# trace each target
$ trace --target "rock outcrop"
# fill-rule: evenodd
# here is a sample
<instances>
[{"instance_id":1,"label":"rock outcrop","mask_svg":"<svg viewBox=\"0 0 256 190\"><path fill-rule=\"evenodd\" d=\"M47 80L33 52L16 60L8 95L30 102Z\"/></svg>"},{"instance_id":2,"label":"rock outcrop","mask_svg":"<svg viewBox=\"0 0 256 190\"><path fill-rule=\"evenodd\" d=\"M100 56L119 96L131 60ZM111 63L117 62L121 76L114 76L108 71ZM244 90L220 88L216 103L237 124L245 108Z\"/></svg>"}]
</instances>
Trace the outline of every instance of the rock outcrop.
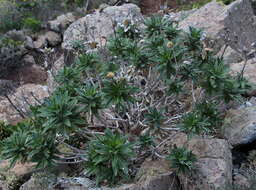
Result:
<instances>
[{"instance_id":1,"label":"rock outcrop","mask_svg":"<svg viewBox=\"0 0 256 190\"><path fill-rule=\"evenodd\" d=\"M222 131L223 135L233 147L239 146L240 145L244 145L256 140L256 109L255 105L250 107L232 110L229 110L226 116L225 120L225 124Z\"/></svg>"},{"instance_id":2,"label":"rock outcrop","mask_svg":"<svg viewBox=\"0 0 256 190\"><path fill-rule=\"evenodd\" d=\"M14 30L5 34L1 40L0 41L0 79L6 77L10 71L14 68L20 67L22 63L22 59L28 52L27 46L28 47L34 46L31 43L31 38L25 35L23 31L18 31Z\"/></svg>"},{"instance_id":3,"label":"rock outcrop","mask_svg":"<svg viewBox=\"0 0 256 190\"><path fill-rule=\"evenodd\" d=\"M192 151L197 157L196 168L191 177L191 184L186 176L179 176L181 182L184 190L194 190L199 189L210 190L214 189L215 190L219 188L223 188L224 189L226 185L232 183L232 158L231 151L229 145L227 141L223 139L195 137L189 140L185 134L181 133L177 133L172 140L172 145L176 145L178 147L185 147Z\"/></svg>"},{"instance_id":4,"label":"rock outcrop","mask_svg":"<svg viewBox=\"0 0 256 190\"><path fill-rule=\"evenodd\" d=\"M68 13L63 15L58 16L55 20L52 20L48 22L48 28L52 31L59 32L57 33L62 33L66 30L68 26L76 20L76 18L72 13Z\"/></svg>"},{"instance_id":5,"label":"rock outcrop","mask_svg":"<svg viewBox=\"0 0 256 190\"><path fill-rule=\"evenodd\" d=\"M256 74L255 76L256 70L256 64L255 59L252 59L247 61L246 66L244 61L238 63L234 63L230 64L230 66L231 74L235 75L239 73L243 70L244 64L245 66L243 75L250 83L255 84L256 84Z\"/></svg>"},{"instance_id":6,"label":"rock outcrop","mask_svg":"<svg viewBox=\"0 0 256 190\"><path fill-rule=\"evenodd\" d=\"M180 28L187 30L189 26L203 29L207 35L210 39L214 39L216 43L214 47L216 50L220 50L220 49L228 40L228 44L234 49L238 51L244 50L245 48L250 52L252 42L255 42L256 36L255 29L256 31L256 22L255 15L253 10L252 5L250 0L238 0L227 6L224 6L217 2L213 1L207 4L190 15L180 23Z\"/></svg>"},{"instance_id":7,"label":"rock outcrop","mask_svg":"<svg viewBox=\"0 0 256 190\"><path fill-rule=\"evenodd\" d=\"M9 95L9 97L13 104L23 111L24 112L26 112L29 107L29 105L37 104L39 102L36 102L42 100L45 98L49 96L48 89L46 86L39 85L33 84L25 84L16 89L14 93ZM6 98L0 97L0 120L5 121L9 123L15 124L23 119L19 113L17 112Z\"/></svg>"},{"instance_id":8,"label":"rock outcrop","mask_svg":"<svg viewBox=\"0 0 256 190\"><path fill-rule=\"evenodd\" d=\"M123 23L124 20L129 19L135 22L140 22L143 18L139 7L133 4L125 4L121 6L111 6L106 8L101 11L98 10L94 13L81 18L73 23L68 28L64 33L62 47L65 49L72 49L72 46L75 41L81 41L86 44L86 42L96 42L101 46L104 40L114 34L114 28L116 24Z\"/></svg>"}]
</instances>

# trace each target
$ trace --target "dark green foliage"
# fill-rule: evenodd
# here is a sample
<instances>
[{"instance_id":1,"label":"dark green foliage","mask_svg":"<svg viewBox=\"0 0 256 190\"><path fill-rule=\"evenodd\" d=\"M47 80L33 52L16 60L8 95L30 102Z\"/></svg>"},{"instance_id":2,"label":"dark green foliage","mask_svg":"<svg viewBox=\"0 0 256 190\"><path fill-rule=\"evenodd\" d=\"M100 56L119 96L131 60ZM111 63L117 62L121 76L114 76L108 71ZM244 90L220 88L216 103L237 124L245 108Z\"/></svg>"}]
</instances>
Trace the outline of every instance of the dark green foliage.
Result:
<instances>
[{"instance_id":1,"label":"dark green foliage","mask_svg":"<svg viewBox=\"0 0 256 190\"><path fill-rule=\"evenodd\" d=\"M195 155L192 152L185 148L184 147L180 148L174 147L171 151L171 152L167 158L170 162L171 163L171 167L176 170L177 173L181 173L186 174L192 171L195 167L195 165L194 165L197 160Z\"/></svg>"},{"instance_id":2,"label":"dark green foliage","mask_svg":"<svg viewBox=\"0 0 256 190\"><path fill-rule=\"evenodd\" d=\"M52 133L47 133L43 135L40 133L32 133L30 137L31 139L28 146L28 149L27 149L29 153L28 157L31 162L36 162L37 164L37 168L45 168L54 165L54 160L57 160L57 158L54 154L58 153L57 147L55 141L56 137L53 135L49 135Z\"/></svg>"},{"instance_id":3,"label":"dark green foliage","mask_svg":"<svg viewBox=\"0 0 256 190\"><path fill-rule=\"evenodd\" d=\"M114 56L123 57L125 59L127 59L127 55L129 55L130 51L132 51L136 44L137 43L132 40L127 38L111 38L108 43L107 45L109 50Z\"/></svg>"},{"instance_id":4,"label":"dark green foliage","mask_svg":"<svg viewBox=\"0 0 256 190\"><path fill-rule=\"evenodd\" d=\"M149 135L150 134L147 134L139 136L139 139L138 144L143 148L149 148L151 146L155 145L154 141L154 137Z\"/></svg>"},{"instance_id":5,"label":"dark green foliage","mask_svg":"<svg viewBox=\"0 0 256 190\"><path fill-rule=\"evenodd\" d=\"M185 132L188 133L189 136L194 135L198 135L205 134L210 132L211 123L208 120L208 118L203 117L202 114L197 112L198 111L193 111L183 116L182 121L181 119L181 123L179 126L180 129Z\"/></svg>"},{"instance_id":6,"label":"dark green foliage","mask_svg":"<svg viewBox=\"0 0 256 190\"><path fill-rule=\"evenodd\" d=\"M133 149L133 144L129 143L126 137L120 134L115 134L109 130L105 130L105 135L101 136L97 136L97 138L89 143L88 156L89 160L87 164L88 166L88 174L96 177L97 184L98 184L106 179L110 185L120 182L120 179L129 178L129 172L128 168L130 159L134 156Z\"/></svg>"},{"instance_id":7,"label":"dark green foliage","mask_svg":"<svg viewBox=\"0 0 256 190\"><path fill-rule=\"evenodd\" d=\"M12 134L12 126L5 123L6 122L0 121L0 141L1 141L8 137Z\"/></svg>"},{"instance_id":8,"label":"dark green foliage","mask_svg":"<svg viewBox=\"0 0 256 190\"><path fill-rule=\"evenodd\" d=\"M169 46L168 48L168 42L167 44L163 46L158 48L158 54L156 57L155 61L158 62L157 68L158 66L159 71L164 77L165 78L169 79L171 76L176 74L178 65L181 64L182 59L185 52L185 49L179 45L178 41L175 45L174 43L172 47Z\"/></svg>"},{"instance_id":9,"label":"dark green foliage","mask_svg":"<svg viewBox=\"0 0 256 190\"><path fill-rule=\"evenodd\" d=\"M203 69L204 73L203 79L201 83L202 86L206 91L209 95L217 95L226 102L230 102L230 101L239 99L241 96L241 94L245 94L247 90L251 87L249 83L242 77L240 76L236 77L232 77L229 73L228 66L224 64L223 60L219 58L210 58L208 64L205 64Z\"/></svg>"},{"instance_id":10,"label":"dark green foliage","mask_svg":"<svg viewBox=\"0 0 256 190\"><path fill-rule=\"evenodd\" d=\"M162 125L166 118L165 118L163 110L159 110L155 108L149 108L149 110L147 114L145 114L145 119L146 119L145 123L150 126L152 130L159 129L160 129L161 125Z\"/></svg>"},{"instance_id":11,"label":"dark green foliage","mask_svg":"<svg viewBox=\"0 0 256 190\"><path fill-rule=\"evenodd\" d=\"M55 141L55 136L48 134L37 133L35 129L31 130L26 125L16 131L9 137L5 139L2 143L3 144L1 152L1 158L6 159L10 159L10 165L12 168L17 161L23 162L36 162L38 168L44 168L54 164L54 159L56 159L55 153L57 152Z\"/></svg>"},{"instance_id":12,"label":"dark green foliage","mask_svg":"<svg viewBox=\"0 0 256 190\"><path fill-rule=\"evenodd\" d=\"M218 58L212 58L208 64L206 65L205 66L204 71L206 72L205 75L205 79L202 83L202 86L206 89L207 93L212 94L217 92L221 90L225 84L224 81L229 77L228 72L228 66L224 64L223 60L222 60Z\"/></svg>"},{"instance_id":13,"label":"dark green foliage","mask_svg":"<svg viewBox=\"0 0 256 190\"><path fill-rule=\"evenodd\" d=\"M197 53L197 51L201 51L203 47L202 40L201 42L202 35L202 31L199 29L193 27L189 27L189 31L187 32L184 41L185 39L185 44L188 49L188 51L195 52L193 53Z\"/></svg>"},{"instance_id":14,"label":"dark green foliage","mask_svg":"<svg viewBox=\"0 0 256 190\"><path fill-rule=\"evenodd\" d=\"M152 62L150 56L151 58L151 56L146 49L141 48L137 46L133 46L127 53L129 57L128 59L132 65L133 64L136 68L136 69L140 70L147 69L150 65Z\"/></svg>"},{"instance_id":15,"label":"dark green foliage","mask_svg":"<svg viewBox=\"0 0 256 190\"><path fill-rule=\"evenodd\" d=\"M1 0L0 5L0 32L4 32L3 33L13 29L20 29L22 25L21 24L22 18L23 16L19 9L16 5L15 2L8 0Z\"/></svg>"},{"instance_id":16,"label":"dark green foliage","mask_svg":"<svg viewBox=\"0 0 256 190\"><path fill-rule=\"evenodd\" d=\"M59 162L87 162L89 174L97 179L97 183L114 184L128 178L129 174L134 175L134 170L129 170L130 159L133 158L133 146L125 136L126 131L131 134L131 139L136 139L136 151L139 155L157 152L165 137L169 138L169 130L178 130L188 133L189 138L193 135L215 135L222 123L221 120L225 113L221 114L217 111L227 102L239 99L251 87L243 77L243 72L236 77L231 76L227 66L221 58L217 58L210 50L204 47L203 34L200 30L191 27L188 32L178 30L178 24L159 16L155 16L146 20L145 33L141 33L131 20L126 20L116 31L114 36L107 40L107 49L100 47L96 53L87 53L87 45L82 41L75 41L73 45L77 58L75 62L63 68L56 77L56 81L59 85L53 94L40 105L31 107L29 120L18 125L14 133L4 135L4 139L1 145L3 158L10 158L13 162L20 161L34 162L42 169ZM175 147L168 158L171 162L173 168L180 172L186 173L192 170L196 160L194 155L186 149ZM99 136L94 134L101 134L107 127L122 133L118 134L106 129L105 135ZM134 165L141 161L141 157L134 157ZM154 138L161 141L159 145L155 147ZM67 150L59 145L65 144L71 149ZM15 42L9 41L10 46L16 46ZM87 144L91 136L96 138ZM144 130L148 132L138 138L138 134L144 134ZM84 150L77 150L85 147L89 147ZM156 109L161 106L166 109ZM88 118L88 125L86 125L86 118ZM3 91L2 95L8 94ZM161 154L167 152L162 150ZM72 149L71 145L77 148ZM154 132L154 137L150 135Z\"/></svg>"},{"instance_id":17,"label":"dark green foliage","mask_svg":"<svg viewBox=\"0 0 256 190\"><path fill-rule=\"evenodd\" d=\"M103 90L105 99L106 101L106 105L108 105L113 104L117 106L117 109L125 108L125 103L131 103L135 101L135 100L132 96L132 94L136 92L137 90L138 89L130 85L129 84L125 78L120 78L122 79L117 79L107 80L104 82L104 86Z\"/></svg>"},{"instance_id":18,"label":"dark green foliage","mask_svg":"<svg viewBox=\"0 0 256 190\"><path fill-rule=\"evenodd\" d=\"M99 57L96 53L88 53L90 54L85 54L79 55L75 63L78 70L82 72L83 73L85 73L87 71L97 71L99 70L101 66L99 62L100 62Z\"/></svg>"},{"instance_id":19,"label":"dark green foliage","mask_svg":"<svg viewBox=\"0 0 256 190\"><path fill-rule=\"evenodd\" d=\"M169 23L164 27L164 32L168 40L173 40L177 38L181 31L179 30L178 29L178 24L173 22Z\"/></svg>"},{"instance_id":20,"label":"dark green foliage","mask_svg":"<svg viewBox=\"0 0 256 190\"><path fill-rule=\"evenodd\" d=\"M99 91L97 87L94 87L90 85L87 85L87 86L81 89L78 89L76 90L78 95L77 100L78 98L78 102L84 106L86 111L91 113L94 115L98 115L99 110L104 108L103 100L103 96L102 92Z\"/></svg>"},{"instance_id":21,"label":"dark green foliage","mask_svg":"<svg viewBox=\"0 0 256 190\"><path fill-rule=\"evenodd\" d=\"M166 91L168 95L170 95L174 94L178 95L182 92L184 87L184 83L181 80L177 79L167 79L165 82L167 86L168 87Z\"/></svg>"},{"instance_id":22,"label":"dark green foliage","mask_svg":"<svg viewBox=\"0 0 256 190\"><path fill-rule=\"evenodd\" d=\"M81 72L76 68L64 66L64 68L58 72L58 73L55 78L55 81L60 85L57 89L58 92L61 93L67 92L70 94L68 95L74 96L76 92L75 93L75 88L79 88L81 85Z\"/></svg>"},{"instance_id":23,"label":"dark green foliage","mask_svg":"<svg viewBox=\"0 0 256 190\"><path fill-rule=\"evenodd\" d=\"M144 24L146 25L146 29L145 31L149 38L150 37L154 35L158 35L162 33L168 21L162 17L157 15L146 19Z\"/></svg>"},{"instance_id":24,"label":"dark green foliage","mask_svg":"<svg viewBox=\"0 0 256 190\"><path fill-rule=\"evenodd\" d=\"M221 118L220 114L217 108L217 104L214 102L210 102L204 101L196 105L195 109L203 118L207 119L210 124L211 124L211 128L218 127L220 127L221 123L220 117Z\"/></svg>"},{"instance_id":25,"label":"dark green foliage","mask_svg":"<svg viewBox=\"0 0 256 190\"><path fill-rule=\"evenodd\" d=\"M69 84L71 83L72 85L76 83L80 83L81 76L79 70L75 68L71 67L69 67L65 66L62 70L61 69L55 78L56 82L58 82L60 85L65 84Z\"/></svg>"},{"instance_id":26,"label":"dark green foliage","mask_svg":"<svg viewBox=\"0 0 256 190\"><path fill-rule=\"evenodd\" d=\"M147 39L145 46L152 52L152 56L156 56L154 55L158 53L158 48L164 46L165 40L164 36L162 35L155 35L151 36L151 37Z\"/></svg>"},{"instance_id":27,"label":"dark green foliage","mask_svg":"<svg viewBox=\"0 0 256 190\"><path fill-rule=\"evenodd\" d=\"M1 153L1 157L4 159L10 159L10 162L11 166L15 166L13 165L18 161L24 162L27 161L28 157L28 148L30 141L30 137L29 137L27 132L21 131L19 132L14 132L10 137L6 138L3 142L4 146L2 148Z\"/></svg>"},{"instance_id":28,"label":"dark green foliage","mask_svg":"<svg viewBox=\"0 0 256 190\"><path fill-rule=\"evenodd\" d=\"M86 51L86 47L84 43L84 41L76 40L72 42L72 48L76 50L76 51L80 53L84 53Z\"/></svg>"},{"instance_id":29,"label":"dark green foliage","mask_svg":"<svg viewBox=\"0 0 256 190\"><path fill-rule=\"evenodd\" d=\"M39 116L45 119L45 123L43 125L43 132L52 131L62 134L66 136L71 132L75 130L78 127L85 124L86 123L84 119L83 119L81 115L83 108L84 107L79 106L78 103L77 99L76 99L69 97L68 93L65 93L61 94L54 94L39 111L40 112Z\"/></svg>"},{"instance_id":30,"label":"dark green foliage","mask_svg":"<svg viewBox=\"0 0 256 190\"><path fill-rule=\"evenodd\" d=\"M23 19L23 27L26 29L28 29L32 31L33 32L38 32L41 28L41 21L37 19L32 17L28 17L28 18Z\"/></svg>"}]
</instances>

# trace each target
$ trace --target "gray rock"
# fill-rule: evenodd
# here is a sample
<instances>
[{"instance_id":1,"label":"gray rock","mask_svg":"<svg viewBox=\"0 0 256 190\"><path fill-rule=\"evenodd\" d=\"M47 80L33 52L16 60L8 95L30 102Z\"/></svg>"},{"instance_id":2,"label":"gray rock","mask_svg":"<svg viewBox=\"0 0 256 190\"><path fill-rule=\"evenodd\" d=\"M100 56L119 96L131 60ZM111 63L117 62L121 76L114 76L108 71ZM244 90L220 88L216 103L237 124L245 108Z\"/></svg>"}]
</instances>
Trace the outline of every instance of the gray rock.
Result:
<instances>
[{"instance_id":1,"label":"gray rock","mask_svg":"<svg viewBox=\"0 0 256 190\"><path fill-rule=\"evenodd\" d=\"M249 179L243 175L241 174L236 174L234 177L234 186L245 187L245 188L249 188L251 184L250 183Z\"/></svg>"},{"instance_id":2,"label":"gray rock","mask_svg":"<svg viewBox=\"0 0 256 190\"><path fill-rule=\"evenodd\" d=\"M248 59L246 66L244 70L244 77L250 82L254 84L256 84L256 74L255 76L256 71L256 67L255 60L253 59L249 60ZM241 73L242 70L244 66L244 61L241 62L237 63L235 63L235 62L231 64L230 65L230 70L232 75L236 75L240 73Z\"/></svg>"},{"instance_id":3,"label":"gray rock","mask_svg":"<svg viewBox=\"0 0 256 190\"><path fill-rule=\"evenodd\" d=\"M218 56L222 56L222 53L223 55L223 59L226 64L230 64L231 65L235 63L239 63L239 62L243 61L243 59L240 53L236 51L230 47L228 46L225 51L224 54L223 53L225 47L222 48L218 54Z\"/></svg>"},{"instance_id":4,"label":"gray rock","mask_svg":"<svg viewBox=\"0 0 256 190\"><path fill-rule=\"evenodd\" d=\"M59 45L62 41L61 35L57 33L52 31L49 31L45 33L45 37L49 45L49 46L53 47Z\"/></svg>"},{"instance_id":5,"label":"gray rock","mask_svg":"<svg viewBox=\"0 0 256 190\"><path fill-rule=\"evenodd\" d=\"M207 138L198 137L194 137L188 141L187 135L183 133L177 133L172 140L172 145L176 145L178 147L185 147L192 151L197 157L196 168L189 180L187 176L179 175L179 180L182 184L184 190L194 190L201 189L206 190L219 189L217 188L224 189L227 184L232 184L232 157L229 145L227 141L223 139Z\"/></svg>"},{"instance_id":6,"label":"gray rock","mask_svg":"<svg viewBox=\"0 0 256 190\"><path fill-rule=\"evenodd\" d=\"M35 47L39 49L41 48L48 47L53 47L59 45L62 41L61 35L58 33L51 31L46 32L45 34L39 35L37 39L34 43Z\"/></svg>"},{"instance_id":7,"label":"gray rock","mask_svg":"<svg viewBox=\"0 0 256 190\"><path fill-rule=\"evenodd\" d=\"M74 13L68 13L66 14L58 16L55 20L53 20L48 22L48 28L53 31L57 32L62 33L66 30L68 26L76 20L76 17L72 14Z\"/></svg>"},{"instance_id":8,"label":"gray rock","mask_svg":"<svg viewBox=\"0 0 256 190\"><path fill-rule=\"evenodd\" d=\"M169 163L168 161L162 159L158 160L153 160L147 159L141 166L141 167L136 176L137 180L138 181L134 183L136 184L124 185L122 186L117 188L117 190L156 190L154 189L163 190L179 190L180 188L178 181L178 179L174 172L170 170Z\"/></svg>"},{"instance_id":9,"label":"gray rock","mask_svg":"<svg viewBox=\"0 0 256 190\"><path fill-rule=\"evenodd\" d=\"M214 48L218 51L226 42L225 38L229 39L229 43L232 48L240 52L245 46L250 52L251 44L256 40L256 32L255 34L256 26L256 21L251 2L250 0L238 0L227 6L224 6L217 2L213 1L207 4L190 15L180 23L180 28L187 30L189 26L203 29L206 33L209 38L215 40L216 43Z\"/></svg>"},{"instance_id":10,"label":"gray rock","mask_svg":"<svg viewBox=\"0 0 256 190\"><path fill-rule=\"evenodd\" d=\"M6 185L4 181L0 181L0 189L3 190L9 190L8 185L7 187L7 183Z\"/></svg>"},{"instance_id":11,"label":"gray rock","mask_svg":"<svg viewBox=\"0 0 256 190\"><path fill-rule=\"evenodd\" d=\"M56 181L57 178L53 175L41 173L37 173L39 174L34 174L30 179L30 180L25 183L21 186L19 190L52 190L53 188L53 184L57 182Z\"/></svg>"},{"instance_id":12,"label":"gray rock","mask_svg":"<svg viewBox=\"0 0 256 190\"><path fill-rule=\"evenodd\" d=\"M233 147L235 147L239 145L247 144L251 142L256 139L256 106L250 106L252 107L248 107L234 110L230 110L227 114L225 120L225 125L223 126L222 133L224 136Z\"/></svg>"},{"instance_id":13,"label":"gray rock","mask_svg":"<svg viewBox=\"0 0 256 190\"><path fill-rule=\"evenodd\" d=\"M167 15L166 16L170 19L174 21L180 22L187 18L187 17L197 11L197 9L190 9L192 10L188 10L176 12L172 12Z\"/></svg>"},{"instance_id":14,"label":"gray rock","mask_svg":"<svg viewBox=\"0 0 256 190\"><path fill-rule=\"evenodd\" d=\"M3 37L0 41L0 78L5 78L9 73L12 69L22 66L22 58L28 53L28 49L25 49L29 46L34 46L29 43L30 37L26 36L23 31L20 31L14 30L8 32L1 37Z\"/></svg>"},{"instance_id":15,"label":"gray rock","mask_svg":"<svg viewBox=\"0 0 256 190\"><path fill-rule=\"evenodd\" d=\"M54 77L59 73L57 72L63 68L65 63L64 60L64 55L61 55L57 61L55 62L54 63L51 69L51 70L48 71L48 75L47 84L50 94L51 93L54 91L58 84L55 82Z\"/></svg>"},{"instance_id":16,"label":"gray rock","mask_svg":"<svg viewBox=\"0 0 256 190\"><path fill-rule=\"evenodd\" d=\"M106 8L101 12L98 10L94 13L86 16L78 20L69 26L69 27L64 33L63 41L62 46L65 49L72 49L72 45L75 41L92 42L96 42L100 45L102 45L103 41L114 33L114 29L113 27L114 23L123 23L124 20L127 19L133 20L135 22L140 22L143 18L140 11L139 7L133 4L125 4L122 6L111 6Z\"/></svg>"},{"instance_id":17,"label":"gray rock","mask_svg":"<svg viewBox=\"0 0 256 190\"><path fill-rule=\"evenodd\" d=\"M47 97L49 96L48 89L46 86L31 84L25 84L16 89L15 93L12 93L9 97L14 104L15 105L19 108L24 111L27 111L29 108L29 104L33 105L38 103L37 100L42 100ZM8 123L15 124L23 119L11 105L9 101L5 98L1 98L3 99L0 99L0 120L5 121ZM33 93L33 96L31 96L31 93ZM34 96L35 97L37 98L35 100Z\"/></svg>"}]
</instances>

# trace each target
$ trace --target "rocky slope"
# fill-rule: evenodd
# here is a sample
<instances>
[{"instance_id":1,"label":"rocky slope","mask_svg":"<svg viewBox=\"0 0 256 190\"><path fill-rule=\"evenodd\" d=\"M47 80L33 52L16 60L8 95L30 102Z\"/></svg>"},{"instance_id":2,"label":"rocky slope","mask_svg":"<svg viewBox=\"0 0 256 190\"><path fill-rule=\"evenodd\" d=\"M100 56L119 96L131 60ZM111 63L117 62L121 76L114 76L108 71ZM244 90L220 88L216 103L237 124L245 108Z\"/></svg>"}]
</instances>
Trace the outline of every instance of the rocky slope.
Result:
<instances>
[{"instance_id":1,"label":"rocky slope","mask_svg":"<svg viewBox=\"0 0 256 190\"><path fill-rule=\"evenodd\" d=\"M113 23L122 23L127 19L140 24L144 18L140 11L139 7L133 4L125 4L121 6L110 6L97 10L93 13L79 19L70 13L58 17L54 20L48 22L48 29L34 39L17 30L5 34L19 41L26 42L13 47L0 47L0 69L4 74L1 79L3 85L8 79L20 84L9 96L11 102L4 95L0 100L0 119L12 123L16 123L23 119L22 114L18 113L11 104L12 103L18 107L22 113L26 113L29 105L36 104L49 96L56 86L53 77L72 57L73 41L82 41L88 50L95 49L90 43L95 42L97 47L101 47L105 45L107 39L114 34ZM244 178L244 184L250 183L248 178L240 172L240 166L232 164L236 155L235 150L242 146L250 146L256 139L255 121L256 115L256 103L252 99L244 105L235 106L228 112L225 118L226 124L222 129L220 138L206 137L196 137L188 140L186 134L179 132L172 133L172 139L167 146L186 147L199 157L196 166L197 170L188 179L184 176L177 176L169 168L165 161L160 159L155 160L147 159L141 166L134 183L114 188L97 188L94 181L82 176L76 178L43 176L35 175L27 182L21 186L20 190L50 189L83 190L98 190L102 189L131 190L178 190L181 184L184 190L211 190L224 189L227 184L239 183L239 179ZM231 73L241 72L246 62L246 67L243 75L252 83L256 82L255 76L256 65L254 61L256 33L256 21L255 10L250 0L238 0L227 7L214 1L197 10L179 13L171 13L164 15L168 18L180 21L179 28L186 30L191 26L203 29L205 33L205 45L217 54L224 56L224 61L231 66ZM21 74L18 79L8 73L8 77L6 71L12 69L13 65L20 64L21 59L26 65L16 72ZM3 182L2 189L8 189ZM1 91L6 90L2 84Z\"/></svg>"}]
</instances>

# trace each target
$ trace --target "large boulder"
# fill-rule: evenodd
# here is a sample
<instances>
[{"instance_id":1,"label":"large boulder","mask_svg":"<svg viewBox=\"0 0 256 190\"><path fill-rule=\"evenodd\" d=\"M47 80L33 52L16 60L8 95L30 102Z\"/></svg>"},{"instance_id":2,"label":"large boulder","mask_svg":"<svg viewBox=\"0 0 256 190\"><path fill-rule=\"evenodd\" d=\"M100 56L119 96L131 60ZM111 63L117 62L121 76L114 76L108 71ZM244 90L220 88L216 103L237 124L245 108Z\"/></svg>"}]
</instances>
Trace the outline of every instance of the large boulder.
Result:
<instances>
[{"instance_id":1,"label":"large boulder","mask_svg":"<svg viewBox=\"0 0 256 190\"><path fill-rule=\"evenodd\" d=\"M215 1L210 2L190 15L180 23L180 28L187 30L191 26L203 29L206 33L209 38L215 40L215 49L218 50L228 41L228 44L235 50L240 51L246 48L249 52L251 49L251 43L255 42L256 36L255 30L256 30L256 22L251 2L250 0L238 0L227 6L225 6Z\"/></svg>"},{"instance_id":2,"label":"large boulder","mask_svg":"<svg viewBox=\"0 0 256 190\"><path fill-rule=\"evenodd\" d=\"M39 35L37 39L34 43L36 48L53 47L59 45L62 41L61 35L58 33L51 31L49 31L41 35Z\"/></svg>"},{"instance_id":3,"label":"large boulder","mask_svg":"<svg viewBox=\"0 0 256 190\"><path fill-rule=\"evenodd\" d=\"M148 159L141 165L141 167L136 176L137 180L138 181L134 184L121 186L116 190L156 190L154 189L163 190L176 190L180 189L179 183L177 177L173 171L171 171L168 161L162 159L158 160L154 160Z\"/></svg>"},{"instance_id":4,"label":"large boulder","mask_svg":"<svg viewBox=\"0 0 256 190\"><path fill-rule=\"evenodd\" d=\"M76 20L76 16L71 13L66 13L68 14L64 14L59 16L54 20L49 21L48 24L48 28L53 31L60 33L62 33L66 30L68 26Z\"/></svg>"},{"instance_id":5,"label":"large boulder","mask_svg":"<svg viewBox=\"0 0 256 190\"><path fill-rule=\"evenodd\" d=\"M1 37L0 42L0 79L8 75L11 70L15 68L20 67L22 64L22 59L28 52L27 46L28 47L33 48L33 44L31 44L31 38L25 35L23 31L18 31L14 30L7 33Z\"/></svg>"},{"instance_id":6,"label":"large boulder","mask_svg":"<svg viewBox=\"0 0 256 190\"><path fill-rule=\"evenodd\" d=\"M222 131L223 135L233 147L239 146L240 145L244 145L256 140L256 106L252 106L250 107L243 108L237 109L233 109L228 112L225 119L225 124Z\"/></svg>"},{"instance_id":7,"label":"large boulder","mask_svg":"<svg viewBox=\"0 0 256 190\"><path fill-rule=\"evenodd\" d=\"M9 95L9 97L13 104L24 112L28 111L29 105L39 104L38 103L38 101L42 101L45 98L49 96L48 89L46 86L39 85L33 84L26 84L17 88L15 92ZM23 119L21 116L14 108L6 98L2 97L0 97L0 119L9 123L14 124L22 120Z\"/></svg>"},{"instance_id":8,"label":"large boulder","mask_svg":"<svg viewBox=\"0 0 256 190\"><path fill-rule=\"evenodd\" d=\"M178 147L185 147L193 152L197 156L196 168L189 179L191 180L187 180L187 176L179 175L180 182L181 182L184 190L194 190L198 189L211 190L224 189L227 184L232 184L232 157L230 148L228 143L226 140L222 139L195 137L188 139L186 134L182 133L177 133L172 140L172 146L175 145Z\"/></svg>"},{"instance_id":9,"label":"large boulder","mask_svg":"<svg viewBox=\"0 0 256 190\"><path fill-rule=\"evenodd\" d=\"M104 9L102 11L98 10L94 13L81 18L70 25L68 29L64 33L62 47L65 49L72 49L72 46L75 41L90 42L97 42L98 44L102 44L102 40L114 34L114 25L118 24L123 23L124 20L129 19L135 22L140 22L143 18L139 7L133 4L125 4L121 6L111 6Z\"/></svg>"}]
</instances>

